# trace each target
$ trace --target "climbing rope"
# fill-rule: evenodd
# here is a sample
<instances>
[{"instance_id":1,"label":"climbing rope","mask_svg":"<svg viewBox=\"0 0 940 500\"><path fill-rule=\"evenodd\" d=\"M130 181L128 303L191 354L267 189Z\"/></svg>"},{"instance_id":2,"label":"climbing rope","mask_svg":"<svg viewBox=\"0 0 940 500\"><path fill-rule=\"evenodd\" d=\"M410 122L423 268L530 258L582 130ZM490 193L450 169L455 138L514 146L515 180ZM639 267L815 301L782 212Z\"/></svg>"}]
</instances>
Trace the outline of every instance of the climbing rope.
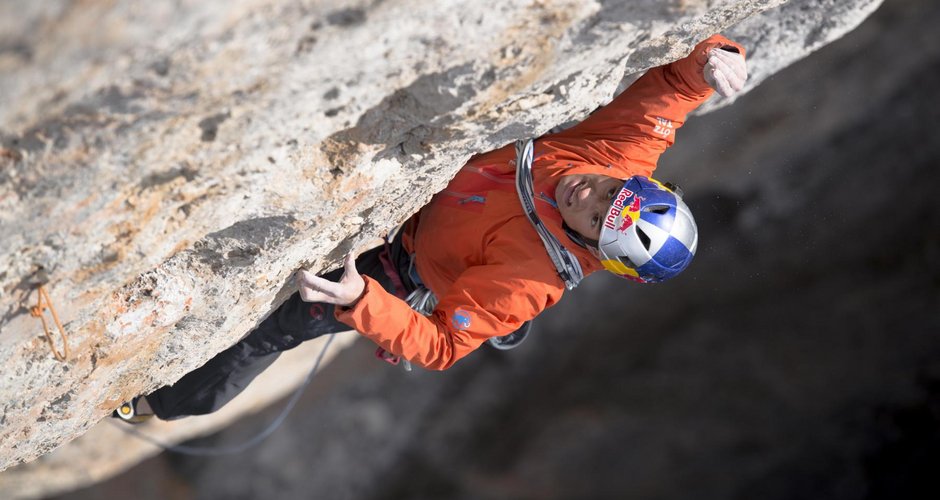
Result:
<instances>
[{"instance_id":1,"label":"climbing rope","mask_svg":"<svg viewBox=\"0 0 940 500\"><path fill-rule=\"evenodd\" d=\"M42 285L38 285L38 292L37 305L28 310L32 316L40 319L51 350L55 358L59 361L65 362L69 356L69 348L67 335L61 323L53 306L49 296ZM47 307L50 311L53 319L58 329L63 341L63 352L61 353L57 350L47 324L44 313Z\"/></svg>"},{"instance_id":2,"label":"climbing rope","mask_svg":"<svg viewBox=\"0 0 940 500\"><path fill-rule=\"evenodd\" d=\"M212 447L202 447L182 445L175 445L164 443L151 436L129 426L109 418L108 421L117 426L124 431L136 437L169 451L187 455L202 456L220 456L242 452L256 445L265 439L279 427L296 404L304 390L313 379L335 335L330 334L329 338L318 356L313 367L306 377L304 381L294 392L287 404L278 416L265 428L251 439L236 445Z\"/></svg>"}]
</instances>

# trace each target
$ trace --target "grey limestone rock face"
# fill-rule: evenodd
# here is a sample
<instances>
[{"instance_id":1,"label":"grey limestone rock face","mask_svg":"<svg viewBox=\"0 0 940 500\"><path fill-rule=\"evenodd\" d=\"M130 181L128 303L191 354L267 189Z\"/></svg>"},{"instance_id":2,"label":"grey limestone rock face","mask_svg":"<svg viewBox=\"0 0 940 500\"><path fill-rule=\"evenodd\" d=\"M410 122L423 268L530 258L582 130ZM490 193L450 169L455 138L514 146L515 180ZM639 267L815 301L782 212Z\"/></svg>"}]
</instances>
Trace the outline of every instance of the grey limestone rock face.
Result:
<instances>
[{"instance_id":1,"label":"grey limestone rock face","mask_svg":"<svg viewBox=\"0 0 940 500\"><path fill-rule=\"evenodd\" d=\"M423 206L470 156L580 118L610 99L620 83L652 67L684 56L696 42L722 31L749 48L751 86L856 26L881 3L877 0L809 2L805 0L547 1L476 2L407 0L368 2L208 1L192 2L46 2L0 3L0 358L6 371L0 386L0 470L35 459L84 434L123 401L175 381L242 337L292 291L289 279L294 270L334 268L348 251L360 250ZM39 284L45 284L67 333L71 355L67 362L55 361L39 321L29 314ZM10 469L0 476L4 491L43 494L25 487L68 446L38 462ZM145 447L124 455L105 454L110 474L156 451ZM59 463L60 489L94 479ZM170 429L161 434L170 441L185 437ZM75 443L92 449L95 439Z\"/></svg>"}]
</instances>

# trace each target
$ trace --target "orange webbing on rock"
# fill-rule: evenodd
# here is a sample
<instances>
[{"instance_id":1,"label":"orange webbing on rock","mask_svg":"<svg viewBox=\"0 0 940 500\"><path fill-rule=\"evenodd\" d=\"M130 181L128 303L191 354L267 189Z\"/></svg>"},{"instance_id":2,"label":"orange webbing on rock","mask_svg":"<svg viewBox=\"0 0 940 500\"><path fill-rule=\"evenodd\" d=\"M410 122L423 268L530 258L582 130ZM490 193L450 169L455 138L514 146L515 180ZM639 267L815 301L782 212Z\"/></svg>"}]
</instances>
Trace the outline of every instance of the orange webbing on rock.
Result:
<instances>
[{"instance_id":1,"label":"orange webbing on rock","mask_svg":"<svg viewBox=\"0 0 940 500\"><path fill-rule=\"evenodd\" d=\"M69 356L68 338L48 295L41 284L38 287L38 294L37 305L29 309L31 315L40 319L43 326L45 335L49 342L50 348L55 358L60 361L66 361ZM54 346L53 340L44 316L44 312L47 307L50 311L63 340L64 352L60 353Z\"/></svg>"}]
</instances>

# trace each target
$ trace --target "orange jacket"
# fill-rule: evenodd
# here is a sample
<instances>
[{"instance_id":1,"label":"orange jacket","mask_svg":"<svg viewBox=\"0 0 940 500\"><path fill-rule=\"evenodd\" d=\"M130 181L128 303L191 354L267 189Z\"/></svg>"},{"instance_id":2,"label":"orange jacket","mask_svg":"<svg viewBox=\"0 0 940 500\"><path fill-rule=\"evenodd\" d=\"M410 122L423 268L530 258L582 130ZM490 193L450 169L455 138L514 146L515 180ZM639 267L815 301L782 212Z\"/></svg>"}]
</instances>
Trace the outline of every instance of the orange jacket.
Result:
<instances>
[{"instance_id":1,"label":"orange jacket","mask_svg":"<svg viewBox=\"0 0 940 500\"><path fill-rule=\"evenodd\" d=\"M515 187L515 152L512 144L470 159L447 186L418 213L416 228L405 239L406 248L414 252L418 275L440 301L428 318L411 310L408 305L367 276L365 293L352 308L336 308L336 317L388 351L428 369L445 369L492 337L509 334L561 299L565 287L537 234L524 214ZM547 227L579 260L586 276L601 268L600 262L564 234L561 215L553 204L554 189L562 176L577 173L592 173L621 178L652 174L660 154L674 142L675 133L687 115L713 93L702 74L710 48L732 46L744 54L743 48L718 34L697 45L688 57L650 70L614 100L574 127L536 140L533 174L538 214Z\"/></svg>"}]
</instances>

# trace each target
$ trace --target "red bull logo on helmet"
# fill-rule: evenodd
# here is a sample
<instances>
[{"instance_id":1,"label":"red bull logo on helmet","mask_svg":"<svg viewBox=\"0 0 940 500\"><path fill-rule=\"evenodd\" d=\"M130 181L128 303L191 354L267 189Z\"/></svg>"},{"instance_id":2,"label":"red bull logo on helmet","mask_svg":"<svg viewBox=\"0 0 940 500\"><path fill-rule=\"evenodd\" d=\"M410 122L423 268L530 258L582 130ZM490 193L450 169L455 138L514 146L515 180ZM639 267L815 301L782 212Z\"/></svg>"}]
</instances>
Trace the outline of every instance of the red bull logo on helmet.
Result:
<instances>
[{"instance_id":1,"label":"red bull logo on helmet","mask_svg":"<svg viewBox=\"0 0 940 500\"><path fill-rule=\"evenodd\" d=\"M614 229L616 225L616 218L621 215L626 205L628 199L634 196L633 192L625 187L620 190L620 191L612 203L605 218L604 227L610 229Z\"/></svg>"},{"instance_id":2,"label":"red bull logo on helmet","mask_svg":"<svg viewBox=\"0 0 940 500\"><path fill-rule=\"evenodd\" d=\"M622 232L629 228L638 217L638 213L641 207L641 202L640 197L635 196L634 192L624 187L618 194L612 203L605 218L604 227ZM621 220L618 227L617 221L619 216Z\"/></svg>"},{"instance_id":3,"label":"red bull logo on helmet","mask_svg":"<svg viewBox=\"0 0 940 500\"><path fill-rule=\"evenodd\" d=\"M633 200L629 205L625 207L621 213L621 221L620 226L616 229L620 232L623 232L631 226L638 217L639 212L641 205L641 200L639 196L633 198Z\"/></svg>"}]
</instances>

